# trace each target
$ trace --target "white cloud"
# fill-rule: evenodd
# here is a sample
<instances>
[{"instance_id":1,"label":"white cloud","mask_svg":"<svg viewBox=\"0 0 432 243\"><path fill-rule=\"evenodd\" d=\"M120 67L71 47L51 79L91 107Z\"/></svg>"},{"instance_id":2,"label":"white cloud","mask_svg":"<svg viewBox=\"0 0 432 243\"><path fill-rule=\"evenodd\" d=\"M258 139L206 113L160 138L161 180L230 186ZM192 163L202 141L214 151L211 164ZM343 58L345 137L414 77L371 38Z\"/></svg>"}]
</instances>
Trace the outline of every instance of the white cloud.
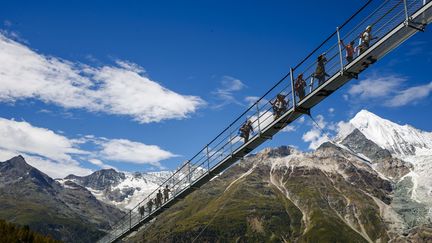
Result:
<instances>
[{"instance_id":1,"label":"white cloud","mask_svg":"<svg viewBox=\"0 0 432 243\"><path fill-rule=\"evenodd\" d=\"M107 160L124 162L142 164L148 164L156 166L161 167L160 162L162 160L168 159L177 156L169 152L164 150L155 145L148 145L123 139L114 139L100 142L102 148L100 152L101 157Z\"/></svg>"},{"instance_id":2,"label":"white cloud","mask_svg":"<svg viewBox=\"0 0 432 243\"><path fill-rule=\"evenodd\" d=\"M51 103L69 109L85 109L91 112L103 112L108 114L123 115L128 116L141 123L157 122L168 119L182 119L194 112L205 103L201 98L194 96L181 95L165 88L158 83L151 80L143 74L144 70L135 64L122 61L118 61L116 66L93 67L39 54L25 46L10 39L0 33L0 79L3 83L0 87L0 102L8 102L12 103L16 101L31 98L38 99L46 103ZM242 87L241 83L234 81L231 90L237 90Z\"/></svg>"},{"instance_id":3,"label":"white cloud","mask_svg":"<svg viewBox=\"0 0 432 243\"><path fill-rule=\"evenodd\" d=\"M320 128L324 129L326 127L327 123L324 118L325 117L321 115L317 115L315 120L317 124L318 124Z\"/></svg>"},{"instance_id":4,"label":"white cloud","mask_svg":"<svg viewBox=\"0 0 432 243\"><path fill-rule=\"evenodd\" d=\"M55 161L38 156L24 155L25 159L26 159L27 163L43 172L53 178L63 178L71 174L81 176L90 175L93 171L87 168L82 167L79 163L74 161L66 162L61 162Z\"/></svg>"},{"instance_id":5,"label":"white cloud","mask_svg":"<svg viewBox=\"0 0 432 243\"><path fill-rule=\"evenodd\" d=\"M238 91L242 90L245 86L241 80L228 76L224 76L222 80L222 84L223 88L219 89L227 92L231 92Z\"/></svg>"},{"instance_id":6,"label":"white cloud","mask_svg":"<svg viewBox=\"0 0 432 243\"><path fill-rule=\"evenodd\" d=\"M422 99L428 96L432 91L432 81L431 83L424 85L417 86L413 87L397 92L396 96L390 99L385 102L385 105L391 107L397 107L407 105Z\"/></svg>"},{"instance_id":7,"label":"white cloud","mask_svg":"<svg viewBox=\"0 0 432 243\"><path fill-rule=\"evenodd\" d=\"M41 113L50 114L53 112L47 109L39 109L41 110L37 111L37 113Z\"/></svg>"},{"instance_id":8,"label":"white cloud","mask_svg":"<svg viewBox=\"0 0 432 243\"><path fill-rule=\"evenodd\" d=\"M124 139L110 139L88 135L77 138L71 139L45 128L36 127L25 121L17 121L0 118L0 161L4 161L21 154L25 157L27 162L33 166L54 178L58 178L66 176L70 174L81 175L88 175L93 171L82 166L81 162L89 162L102 168L116 168L101 161L105 160L130 163L147 164L161 168L160 161L177 156L169 152L164 150L154 145L149 145ZM85 150L81 148L89 143L93 143L92 149Z\"/></svg>"},{"instance_id":9,"label":"white cloud","mask_svg":"<svg viewBox=\"0 0 432 243\"><path fill-rule=\"evenodd\" d=\"M384 77L373 77L362 80L357 84L351 86L348 92L353 99L358 99L366 100L371 98L375 98L386 97L390 95L395 92L406 79L400 77L394 76L386 76Z\"/></svg>"},{"instance_id":10,"label":"white cloud","mask_svg":"<svg viewBox=\"0 0 432 243\"><path fill-rule=\"evenodd\" d=\"M7 20L4 20L3 23L4 26L7 27L11 27L13 25L11 21Z\"/></svg>"},{"instance_id":11,"label":"white cloud","mask_svg":"<svg viewBox=\"0 0 432 243\"><path fill-rule=\"evenodd\" d=\"M304 123L305 119L304 115L303 117L302 115L301 117L297 119L297 122L301 124Z\"/></svg>"},{"instance_id":12,"label":"white cloud","mask_svg":"<svg viewBox=\"0 0 432 243\"><path fill-rule=\"evenodd\" d=\"M212 94L216 96L217 99L221 101L221 103L214 106L214 108L220 108L226 105L231 104L243 105L242 103L238 101L235 97L234 93L239 91L246 87L244 83L240 80L229 76L224 76L221 81L222 87L217 89L216 91L212 92Z\"/></svg>"},{"instance_id":13,"label":"white cloud","mask_svg":"<svg viewBox=\"0 0 432 243\"><path fill-rule=\"evenodd\" d=\"M254 104L255 104L256 101L259 100L260 97L256 96L248 96L243 99L248 103L249 107L250 106Z\"/></svg>"},{"instance_id":14,"label":"white cloud","mask_svg":"<svg viewBox=\"0 0 432 243\"><path fill-rule=\"evenodd\" d=\"M0 118L0 138L1 136L0 148L11 151L16 151L21 153L32 154L49 158L60 161L72 161L71 154L85 154L86 152L77 148L76 144L67 138L52 131L44 128L35 127L24 121L21 122Z\"/></svg>"},{"instance_id":15,"label":"white cloud","mask_svg":"<svg viewBox=\"0 0 432 243\"><path fill-rule=\"evenodd\" d=\"M259 115L259 119L257 119L258 117L257 115L253 115L248 119L252 122L252 126L255 133L258 133L260 129L262 130L269 126L274 120L274 118L273 113L269 111L264 111L266 112L260 112Z\"/></svg>"},{"instance_id":16,"label":"white cloud","mask_svg":"<svg viewBox=\"0 0 432 243\"><path fill-rule=\"evenodd\" d=\"M355 128L352 124L348 122L341 121L337 123L336 127L337 136L336 140L342 140L352 132Z\"/></svg>"},{"instance_id":17,"label":"white cloud","mask_svg":"<svg viewBox=\"0 0 432 243\"><path fill-rule=\"evenodd\" d=\"M89 159L88 161L93 164L101 168L106 169L113 169L118 170L118 169L110 165L108 165L102 162L101 160L97 159Z\"/></svg>"},{"instance_id":18,"label":"white cloud","mask_svg":"<svg viewBox=\"0 0 432 243\"><path fill-rule=\"evenodd\" d=\"M24 121L19 122L17 121L0 118L0 148L0 161L4 161L18 155L23 155L28 163L54 178L64 177L69 174L84 175L90 174L92 171L89 169L81 167L79 163L73 157L76 155L86 155L89 153L78 148L77 143L69 139L50 130L33 126L29 123Z\"/></svg>"},{"instance_id":19,"label":"white cloud","mask_svg":"<svg viewBox=\"0 0 432 243\"><path fill-rule=\"evenodd\" d=\"M92 173L92 170L85 168L81 167L78 162L72 160L60 162L39 156L27 154L22 152L7 150L0 148L0 161L5 161L10 159L16 156L20 155L24 156L25 159L28 164L38 169L52 178L63 178L68 175L72 174L80 176L84 176Z\"/></svg>"},{"instance_id":20,"label":"white cloud","mask_svg":"<svg viewBox=\"0 0 432 243\"><path fill-rule=\"evenodd\" d=\"M327 133L322 134L321 129L325 129L327 125L327 123L322 115L317 115L315 120L317 124L313 123L311 124L312 128L312 129L307 132L303 134L302 139L305 142L309 143L309 149L314 149L318 148L321 144L330 140L329 136L331 136Z\"/></svg>"},{"instance_id":21,"label":"white cloud","mask_svg":"<svg viewBox=\"0 0 432 243\"><path fill-rule=\"evenodd\" d=\"M20 155L16 152L15 152L8 150L0 149L0 161L3 162L12 158L18 155Z\"/></svg>"},{"instance_id":22,"label":"white cloud","mask_svg":"<svg viewBox=\"0 0 432 243\"><path fill-rule=\"evenodd\" d=\"M405 87L407 79L393 75L382 77L377 77L376 76L360 81L357 85L352 85L348 91L349 96L345 95L343 96L345 100L349 100L353 102L371 102L379 104L383 106L392 107L396 107L413 104L429 96L432 91L432 83L406 88Z\"/></svg>"},{"instance_id":23,"label":"white cloud","mask_svg":"<svg viewBox=\"0 0 432 243\"><path fill-rule=\"evenodd\" d=\"M280 131L285 132L291 132L296 130L296 127L292 125L288 125Z\"/></svg>"},{"instance_id":24,"label":"white cloud","mask_svg":"<svg viewBox=\"0 0 432 243\"><path fill-rule=\"evenodd\" d=\"M335 109L332 107L328 109L329 114L330 113L334 113Z\"/></svg>"},{"instance_id":25,"label":"white cloud","mask_svg":"<svg viewBox=\"0 0 432 243\"><path fill-rule=\"evenodd\" d=\"M101 160L97 159L90 159L89 162L95 165L99 166L103 166L104 164Z\"/></svg>"},{"instance_id":26,"label":"white cloud","mask_svg":"<svg viewBox=\"0 0 432 243\"><path fill-rule=\"evenodd\" d=\"M307 132L302 136L303 141L306 142L310 143L309 145L309 149L314 149L318 148L321 144L329 140L328 136L325 134L321 134L321 131L315 127Z\"/></svg>"}]
</instances>

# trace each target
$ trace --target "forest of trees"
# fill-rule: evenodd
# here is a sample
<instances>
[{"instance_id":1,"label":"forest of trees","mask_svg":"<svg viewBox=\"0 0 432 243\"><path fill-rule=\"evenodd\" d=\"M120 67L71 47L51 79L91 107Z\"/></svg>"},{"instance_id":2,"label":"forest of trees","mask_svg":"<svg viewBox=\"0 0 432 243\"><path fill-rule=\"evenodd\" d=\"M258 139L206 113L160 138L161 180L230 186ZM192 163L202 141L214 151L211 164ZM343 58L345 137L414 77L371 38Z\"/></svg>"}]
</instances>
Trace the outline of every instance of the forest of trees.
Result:
<instances>
[{"instance_id":1,"label":"forest of trees","mask_svg":"<svg viewBox=\"0 0 432 243\"><path fill-rule=\"evenodd\" d=\"M20 226L7 222L3 220L0 220L0 242L9 243L57 243L61 241L54 240L50 237L44 236L38 233L31 231L28 226Z\"/></svg>"}]
</instances>

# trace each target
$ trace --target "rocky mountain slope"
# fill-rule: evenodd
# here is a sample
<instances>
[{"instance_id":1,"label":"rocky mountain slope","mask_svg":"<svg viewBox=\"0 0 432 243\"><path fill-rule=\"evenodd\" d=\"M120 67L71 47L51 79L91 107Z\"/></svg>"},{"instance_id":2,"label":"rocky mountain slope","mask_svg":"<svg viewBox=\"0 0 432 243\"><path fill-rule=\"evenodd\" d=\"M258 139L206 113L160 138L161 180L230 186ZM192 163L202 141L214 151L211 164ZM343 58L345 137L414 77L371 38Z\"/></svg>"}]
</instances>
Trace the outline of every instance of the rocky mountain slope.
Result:
<instances>
[{"instance_id":1,"label":"rocky mountain slope","mask_svg":"<svg viewBox=\"0 0 432 243\"><path fill-rule=\"evenodd\" d=\"M170 171L148 172L136 172L132 173L128 172L118 172L113 169L104 169L95 172L87 176L80 176L70 175L57 181L63 183L68 181L80 185L90 191L98 200L114 206L124 211L128 212L128 210L134 207L148 195L158 188L162 184L174 173ZM193 178L199 176L206 171L204 168L196 168ZM179 178L183 178L189 168L187 164L179 174Z\"/></svg>"},{"instance_id":2,"label":"rocky mountain slope","mask_svg":"<svg viewBox=\"0 0 432 243\"><path fill-rule=\"evenodd\" d=\"M350 121L352 129L341 137L339 144L324 143L314 152L304 153L288 147L273 149L267 149L255 155L249 156L163 213L145 229L129 239L130 242L380 242L432 242L431 197L418 197L419 193L429 190L431 160L427 157L432 151L429 146L429 133L423 132L409 126L402 126L383 119L367 111L362 111Z\"/></svg>"},{"instance_id":3,"label":"rocky mountain slope","mask_svg":"<svg viewBox=\"0 0 432 243\"><path fill-rule=\"evenodd\" d=\"M144 230L129 238L131 242L432 242L432 134L406 125L402 126L379 117L367 111L361 111L348 123L349 129L338 135L337 143L324 143L316 151L305 153L286 146L272 149L266 149L257 154L248 156L163 213ZM173 172L123 173L112 169L96 171L90 175L81 177L72 175L56 181L30 166L19 156L0 164L0 218L23 224L28 224L37 231L51 234L58 239L76 242L92 242L101 235L101 230L105 229L126 211L134 206L169 177Z\"/></svg>"},{"instance_id":4,"label":"rocky mountain slope","mask_svg":"<svg viewBox=\"0 0 432 243\"><path fill-rule=\"evenodd\" d=\"M400 157L405 158L412 156L431 155L432 151L432 133L419 130L409 125L399 125L391 121L382 118L366 110L361 110L349 123L355 128L359 130L369 139L382 148L386 149L391 153Z\"/></svg>"},{"instance_id":5,"label":"rocky mountain slope","mask_svg":"<svg viewBox=\"0 0 432 243\"><path fill-rule=\"evenodd\" d=\"M430 218L432 218L432 183L431 177L432 173L432 132L427 132L419 130L409 125L400 125L388 120L382 118L366 110L361 110L349 123L352 125L352 129L358 129L368 139L373 142L381 148L389 151L394 158L396 165L402 161L406 162L410 168L410 172L403 178L397 182L396 186L402 190L406 190L410 191L410 195L409 200L425 205L427 209L425 214Z\"/></svg>"},{"instance_id":6,"label":"rocky mountain slope","mask_svg":"<svg viewBox=\"0 0 432 243\"><path fill-rule=\"evenodd\" d=\"M82 186L91 191L94 196L101 201L115 206L122 210L126 211L139 203L147 195L154 191L161 184L168 178L171 176L172 172L167 171L142 173L138 172L132 173L128 173L118 172L112 169L103 169L86 176L81 177L73 175L69 175L59 182L71 182Z\"/></svg>"},{"instance_id":7,"label":"rocky mountain slope","mask_svg":"<svg viewBox=\"0 0 432 243\"><path fill-rule=\"evenodd\" d=\"M123 212L96 199L89 191L75 183L69 181L63 183L59 183L35 168L27 164L22 156L17 156L7 161L0 163L0 218L18 224L30 226L30 229L53 236L56 239L67 242L93 242L103 234L103 230L109 228L111 224L123 216Z\"/></svg>"}]
</instances>

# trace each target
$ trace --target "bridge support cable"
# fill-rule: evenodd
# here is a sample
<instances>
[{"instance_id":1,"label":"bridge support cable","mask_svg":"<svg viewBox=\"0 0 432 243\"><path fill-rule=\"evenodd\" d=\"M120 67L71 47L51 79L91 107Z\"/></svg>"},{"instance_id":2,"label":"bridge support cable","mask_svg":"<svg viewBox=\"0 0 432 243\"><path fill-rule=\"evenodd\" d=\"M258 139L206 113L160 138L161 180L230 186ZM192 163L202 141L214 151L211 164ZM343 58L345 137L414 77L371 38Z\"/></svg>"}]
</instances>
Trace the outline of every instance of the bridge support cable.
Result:
<instances>
[{"instance_id":1,"label":"bridge support cable","mask_svg":"<svg viewBox=\"0 0 432 243\"><path fill-rule=\"evenodd\" d=\"M340 70L342 76L344 72L343 56L342 51L342 45L340 36L339 27L336 28L338 43L339 56L340 62Z\"/></svg>"},{"instance_id":2,"label":"bridge support cable","mask_svg":"<svg viewBox=\"0 0 432 243\"><path fill-rule=\"evenodd\" d=\"M288 125L304 114L309 115L312 108L353 78L357 78L361 72L416 33L421 30L432 21L432 2L428 0L388 0L382 1L370 0L344 23L322 43L309 54L287 74L281 79L252 105L231 123L189 160L182 165L164 182L134 207L129 209L128 213L114 225L111 229L99 242L112 242L120 240L155 220L158 215L203 185L230 166L272 137ZM372 35L377 37L366 50L356 54L353 60L349 63L343 59L341 41L348 43L358 39L368 25L373 26ZM327 75L324 80L316 80L313 69L317 66L316 53L326 53L327 59L325 66ZM283 114L275 115L268 101L276 98L278 94L284 94L288 102L288 107ZM310 80L309 88L305 87L305 97L296 97L294 73L303 74L306 80ZM250 120L255 131L246 143L236 133L246 120ZM158 190L169 189L169 198L155 204L156 195Z\"/></svg>"},{"instance_id":3,"label":"bridge support cable","mask_svg":"<svg viewBox=\"0 0 432 243\"><path fill-rule=\"evenodd\" d=\"M291 91L293 103L293 107L295 111L296 108L296 101L295 88L295 84L293 72L293 68L290 68L290 73L291 87Z\"/></svg>"}]
</instances>

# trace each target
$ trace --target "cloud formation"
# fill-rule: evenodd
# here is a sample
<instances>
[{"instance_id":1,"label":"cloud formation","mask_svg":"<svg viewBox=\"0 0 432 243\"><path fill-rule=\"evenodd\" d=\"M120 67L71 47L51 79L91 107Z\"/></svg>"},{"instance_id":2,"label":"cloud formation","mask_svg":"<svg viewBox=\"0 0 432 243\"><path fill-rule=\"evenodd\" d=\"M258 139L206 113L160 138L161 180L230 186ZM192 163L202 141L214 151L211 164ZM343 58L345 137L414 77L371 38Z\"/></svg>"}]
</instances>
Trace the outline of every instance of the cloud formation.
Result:
<instances>
[{"instance_id":1,"label":"cloud formation","mask_svg":"<svg viewBox=\"0 0 432 243\"><path fill-rule=\"evenodd\" d=\"M117 60L117 65L111 66L94 67L36 53L24 45L10 39L0 33L0 79L3 83L0 87L0 102L7 102L12 103L17 101L31 98L38 99L46 103L54 104L67 109L84 109L90 112L101 112L109 114L128 116L140 123L157 122L168 119L184 119L194 112L205 103L202 99L196 96L182 95L172 91L145 76L144 70L135 64Z\"/></svg>"},{"instance_id":2,"label":"cloud formation","mask_svg":"<svg viewBox=\"0 0 432 243\"><path fill-rule=\"evenodd\" d=\"M311 123L312 128L310 130L303 134L302 139L304 142L309 143L309 149L314 149L318 148L321 144L330 140L329 137L331 136L327 133L323 133L321 129L325 129L328 124L322 115L318 115L317 114L316 119L317 124L313 123Z\"/></svg>"},{"instance_id":3,"label":"cloud formation","mask_svg":"<svg viewBox=\"0 0 432 243\"><path fill-rule=\"evenodd\" d=\"M250 106L256 103L260 98L261 97L255 96L248 96L244 98L244 101L247 102L248 105Z\"/></svg>"},{"instance_id":4,"label":"cloud formation","mask_svg":"<svg viewBox=\"0 0 432 243\"><path fill-rule=\"evenodd\" d=\"M35 167L54 178L62 178L70 174L81 175L86 175L91 174L92 170L83 166L83 162L89 162L101 168L114 168L114 167L102 161L144 164L148 164L154 166L161 167L160 161L177 156L170 152L162 149L155 145L149 145L125 139L110 139L98 137L90 135L72 139L45 128L36 127L27 122L11 120L0 118L0 161L4 161L20 154L24 156L29 164Z\"/></svg>"},{"instance_id":5,"label":"cloud formation","mask_svg":"<svg viewBox=\"0 0 432 243\"><path fill-rule=\"evenodd\" d=\"M93 164L103 169L112 169L119 170L113 166L106 164L100 160L98 159L89 159L88 161Z\"/></svg>"},{"instance_id":6,"label":"cloud formation","mask_svg":"<svg viewBox=\"0 0 432 243\"><path fill-rule=\"evenodd\" d=\"M414 103L429 96L429 95L432 91L432 82L429 83L429 84L412 87L404 90L398 91L396 95L390 99L385 102L385 105L391 107L396 107L403 106L409 104Z\"/></svg>"},{"instance_id":7,"label":"cloud formation","mask_svg":"<svg viewBox=\"0 0 432 243\"><path fill-rule=\"evenodd\" d=\"M59 161L71 161L72 159L71 154L86 154L87 152L80 150L74 142L63 136L55 133L52 131L44 128L34 127L30 123L23 121L19 122L17 121L0 118L0 138L1 136L0 148L10 151L15 151L21 153L32 154L48 158Z\"/></svg>"},{"instance_id":8,"label":"cloud formation","mask_svg":"<svg viewBox=\"0 0 432 243\"><path fill-rule=\"evenodd\" d=\"M361 80L358 84L352 85L348 91L348 95L344 95L344 99L355 103L358 102L373 101L381 105L389 107L397 107L414 104L427 97L432 91L432 83L410 87L406 87L407 79L399 76L391 75L390 76L380 77L372 77Z\"/></svg>"},{"instance_id":9,"label":"cloud formation","mask_svg":"<svg viewBox=\"0 0 432 243\"><path fill-rule=\"evenodd\" d=\"M352 85L348 92L352 97L357 97L360 99L364 100L372 98L387 97L396 91L400 86L406 79L400 77L394 76L385 76L387 77L368 78L360 81L358 84Z\"/></svg>"},{"instance_id":10,"label":"cloud formation","mask_svg":"<svg viewBox=\"0 0 432 243\"><path fill-rule=\"evenodd\" d=\"M107 160L114 161L126 162L140 164L149 164L154 166L161 167L160 162L161 160L165 160L177 156L169 152L164 150L155 145L148 145L123 139L112 139L100 143L102 149L99 153L101 157Z\"/></svg>"},{"instance_id":11,"label":"cloud formation","mask_svg":"<svg viewBox=\"0 0 432 243\"><path fill-rule=\"evenodd\" d=\"M235 96L235 92L241 91L242 89L246 87L246 85L240 80L229 76L225 76L222 78L221 85L223 85L211 94L215 95L216 99L220 101L221 102L213 107L216 108L220 108L226 105L230 104L245 105L239 101L238 100Z\"/></svg>"},{"instance_id":12,"label":"cloud formation","mask_svg":"<svg viewBox=\"0 0 432 243\"><path fill-rule=\"evenodd\" d=\"M50 130L33 126L29 123L24 121L17 121L0 118L0 148L0 161L4 161L20 154L24 156L29 164L35 167L54 178L66 177L68 174L85 175L91 173L91 170L80 166L79 162L74 159L75 156L87 156L89 152L79 149L77 143L73 140L69 139Z\"/></svg>"}]
</instances>

